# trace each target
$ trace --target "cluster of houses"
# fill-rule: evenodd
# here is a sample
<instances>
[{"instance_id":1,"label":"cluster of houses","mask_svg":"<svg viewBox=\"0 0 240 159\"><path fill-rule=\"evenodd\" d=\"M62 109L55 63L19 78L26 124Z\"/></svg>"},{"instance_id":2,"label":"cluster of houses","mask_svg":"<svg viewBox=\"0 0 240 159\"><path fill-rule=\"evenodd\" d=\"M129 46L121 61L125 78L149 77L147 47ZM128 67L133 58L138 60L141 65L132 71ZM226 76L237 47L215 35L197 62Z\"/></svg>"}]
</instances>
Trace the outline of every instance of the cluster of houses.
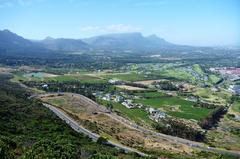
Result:
<instances>
[{"instance_id":1,"label":"cluster of houses","mask_svg":"<svg viewBox=\"0 0 240 159\"><path fill-rule=\"evenodd\" d=\"M161 110L149 107L144 107L144 105L137 103L133 103L131 99L134 98L129 95L125 94L126 93L121 92L118 94L112 94L108 93L104 94L103 92L99 92L92 94L99 98L103 100L109 101L113 101L119 103L120 103L124 106L129 109L138 108L144 109L146 111L150 114L149 118L157 122L166 117L166 113L162 112Z\"/></svg>"},{"instance_id":2,"label":"cluster of houses","mask_svg":"<svg viewBox=\"0 0 240 159\"><path fill-rule=\"evenodd\" d=\"M162 119L166 118L167 114L166 116L166 113L161 111L161 110L149 107L145 109L149 112L150 116L150 120L151 119L155 121L158 122Z\"/></svg>"},{"instance_id":3,"label":"cluster of houses","mask_svg":"<svg viewBox=\"0 0 240 159\"><path fill-rule=\"evenodd\" d=\"M141 108L144 106L141 104L133 103L131 99L134 98L129 95L128 95L123 92L121 92L117 94L112 94L108 93L104 94L103 92L96 92L98 93L93 93L94 96L103 100L109 101L113 101L119 103L120 103L126 107L130 109L135 108Z\"/></svg>"},{"instance_id":4,"label":"cluster of houses","mask_svg":"<svg viewBox=\"0 0 240 159\"><path fill-rule=\"evenodd\" d=\"M217 67L213 68L210 68L209 70L216 73L220 73L222 75L227 76L230 81L235 81L240 79L240 68L230 67Z\"/></svg>"},{"instance_id":5,"label":"cluster of houses","mask_svg":"<svg viewBox=\"0 0 240 159\"><path fill-rule=\"evenodd\" d=\"M228 89L229 91L235 94L240 94L240 85L230 85Z\"/></svg>"}]
</instances>

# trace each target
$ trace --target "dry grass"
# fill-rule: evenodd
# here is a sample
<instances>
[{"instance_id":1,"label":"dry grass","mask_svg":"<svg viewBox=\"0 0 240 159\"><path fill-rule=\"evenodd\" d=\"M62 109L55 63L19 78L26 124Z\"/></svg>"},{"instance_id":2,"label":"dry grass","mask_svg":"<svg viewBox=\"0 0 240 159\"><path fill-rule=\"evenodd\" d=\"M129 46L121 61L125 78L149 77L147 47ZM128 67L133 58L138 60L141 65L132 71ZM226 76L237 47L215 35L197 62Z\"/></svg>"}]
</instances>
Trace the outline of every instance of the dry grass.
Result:
<instances>
[{"instance_id":1,"label":"dry grass","mask_svg":"<svg viewBox=\"0 0 240 159\"><path fill-rule=\"evenodd\" d=\"M163 80L146 80L142 81L139 81L133 82L137 84L150 85L154 82L159 82Z\"/></svg>"},{"instance_id":2,"label":"dry grass","mask_svg":"<svg viewBox=\"0 0 240 159\"><path fill-rule=\"evenodd\" d=\"M136 87L124 85L116 85L116 87L127 90L146 90L144 88Z\"/></svg>"},{"instance_id":3,"label":"dry grass","mask_svg":"<svg viewBox=\"0 0 240 159\"><path fill-rule=\"evenodd\" d=\"M235 130L239 129L240 125L240 122L238 122L228 119L226 116L219 122L218 126L219 124L218 128L210 130L207 133L207 137L210 143L215 146L218 147L220 147L231 150L240 151L240 137L230 131L235 129Z\"/></svg>"},{"instance_id":4,"label":"dry grass","mask_svg":"<svg viewBox=\"0 0 240 159\"><path fill-rule=\"evenodd\" d=\"M0 73L9 73L13 71L14 69L6 67L0 67Z\"/></svg>"}]
</instances>

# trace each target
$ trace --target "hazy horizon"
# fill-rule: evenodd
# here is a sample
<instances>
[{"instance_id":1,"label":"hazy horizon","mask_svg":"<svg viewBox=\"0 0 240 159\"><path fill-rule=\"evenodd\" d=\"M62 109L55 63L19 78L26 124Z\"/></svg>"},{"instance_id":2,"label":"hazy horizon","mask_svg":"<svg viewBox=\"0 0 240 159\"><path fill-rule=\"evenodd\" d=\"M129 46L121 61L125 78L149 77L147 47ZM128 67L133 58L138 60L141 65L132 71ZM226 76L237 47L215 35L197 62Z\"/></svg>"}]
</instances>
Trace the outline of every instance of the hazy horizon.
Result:
<instances>
[{"instance_id":1,"label":"hazy horizon","mask_svg":"<svg viewBox=\"0 0 240 159\"><path fill-rule=\"evenodd\" d=\"M154 34L170 42L177 44L200 46L240 45L240 15L239 11L240 5L240 1L236 0L205 0L201 1L189 0L185 0L181 1L173 0L168 1L164 0L127 0L117 1L104 0L100 1L94 0L58 0L60 1L52 0L0 0L0 20L1 18L0 30L7 29L27 39L40 40L49 36L55 38L70 38L77 39L106 34L132 32L140 32L145 36Z\"/></svg>"}]
</instances>

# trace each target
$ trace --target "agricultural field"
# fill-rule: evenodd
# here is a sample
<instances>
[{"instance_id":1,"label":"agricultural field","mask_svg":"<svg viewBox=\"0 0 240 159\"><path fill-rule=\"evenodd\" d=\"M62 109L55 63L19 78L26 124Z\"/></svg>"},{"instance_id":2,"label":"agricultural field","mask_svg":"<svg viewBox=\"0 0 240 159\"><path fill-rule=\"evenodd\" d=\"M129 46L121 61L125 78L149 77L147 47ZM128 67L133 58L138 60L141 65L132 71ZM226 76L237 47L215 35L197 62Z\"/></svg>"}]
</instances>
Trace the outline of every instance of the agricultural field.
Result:
<instances>
[{"instance_id":1,"label":"agricultural field","mask_svg":"<svg viewBox=\"0 0 240 159\"><path fill-rule=\"evenodd\" d=\"M197 85L201 84L202 85L208 84L209 85L213 85L221 79L216 75L214 74L205 73L201 66L198 64L194 64L194 65L186 67L187 66L181 67L183 66L173 67L168 67L165 69L161 69L158 71L153 72L156 74L159 74L163 77L161 78L171 79L171 78L175 80L189 82Z\"/></svg>"},{"instance_id":2,"label":"agricultural field","mask_svg":"<svg viewBox=\"0 0 240 159\"><path fill-rule=\"evenodd\" d=\"M133 83L140 84L147 86L151 85L153 82L158 82L163 80L146 80L142 81L137 81Z\"/></svg>"},{"instance_id":3,"label":"agricultural field","mask_svg":"<svg viewBox=\"0 0 240 159\"><path fill-rule=\"evenodd\" d=\"M158 92L154 91L155 92L146 92L134 93L135 96L139 96L145 98L153 98L162 97L169 96L167 95L166 94L162 92Z\"/></svg>"},{"instance_id":4,"label":"agricultural field","mask_svg":"<svg viewBox=\"0 0 240 159\"><path fill-rule=\"evenodd\" d=\"M201 75L204 75L204 71L202 69L200 65L196 64L195 64L192 66L194 71Z\"/></svg>"},{"instance_id":5,"label":"agricultural field","mask_svg":"<svg viewBox=\"0 0 240 159\"><path fill-rule=\"evenodd\" d=\"M137 90L146 90L144 88L136 87L125 85L116 85L116 87L120 89L132 91Z\"/></svg>"},{"instance_id":6,"label":"agricultural field","mask_svg":"<svg viewBox=\"0 0 240 159\"><path fill-rule=\"evenodd\" d=\"M41 78L39 79L46 78L57 77L58 75L48 73L40 72L35 72L31 73L28 73L23 75L23 77L28 78Z\"/></svg>"},{"instance_id":7,"label":"agricultural field","mask_svg":"<svg viewBox=\"0 0 240 159\"><path fill-rule=\"evenodd\" d=\"M105 106L110 103L113 107L113 110L117 112L120 115L127 118L132 120L141 125L149 125L152 123L152 119L151 121L147 112L143 110L138 108L134 109L131 109L127 108L121 104L119 103L106 101L98 99L98 102Z\"/></svg>"},{"instance_id":8,"label":"agricultural field","mask_svg":"<svg viewBox=\"0 0 240 159\"><path fill-rule=\"evenodd\" d=\"M153 78L143 74L138 74L134 72L129 72L129 73L113 74L108 74L102 75L100 76L106 79L117 79L125 81L129 81L131 82L145 80Z\"/></svg>"},{"instance_id":9,"label":"agricultural field","mask_svg":"<svg viewBox=\"0 0 240 159\"><path fill-rule=\"evenodd\" d=\"M167 69L160 72L160 74L164 77L168 78L172 78L184 81L194 82L195 80L195 78L189 73L179 68L170 68L172 69Z\"/></svg>"},{"instance_id":10,"label":"agricultural field","mask_svg":"<svg viewBox=\"0 0 240 159\"><path fill-rule=\"evenodd\" d=\"M208 76L210 81L213 83L217 83L221 78L218 76L214 74L211 74Z\"/></svg>"},{"instance_id":11,"label":"agricultural field","mask_svg":"<svg viewBox=\"0 0 240 159\"><path fill-rule=\"evenodd\" d=\"M154 108L159 108L164 111L168 113L167 114L172 116L186 119L193 119L198 121L207 116L208 114L212 112L212 110L210 109L203 108L194 106L195 103L193 102L182 99L179 97L163 96L162 94L158 93L154 93L150 92L152 93L146 93L142 96L146 97L141 99L137 99L133 102L138 103L140 103L144 105L153 107Z\"/></svg>"},{"instance_id":12,"label":"agricultural field","mask_svg":"<svg viewBox=\"0 0 240 159\"><path fill-rule=\"evenodd\" d=\"M78 81L84 83L102 83L107 82L103 79L92 75L84 74L85 73L79 74L69 74L61 75L51 74L42 72L28 73L24 73L18 72L14 74L14 79L13 77L12 81L45 81L43 82L54 81L62 82L71 81Z\"/></svg>"},{"instance_id":13,"label":"agricultural field","mask_svg":"<svg viewBox=\"0 0 240 159\"><path fill-rule=\"evenodd\" d=\"M232 110L240 114L240 101L235 101L232 106L232 108L231 106Z\"/></svg>"},{"instance_id":14,"label":"agricultural field","mask_svg":"<svg viewBox=\"0 0 240 159\"><path fill-rule=\"evenodd\" d=\"M229 100L230 100L231 95L232 94L224 90L216 91L211 90L211 88L197 88L195 92L193 92L193 96L194 95L198 96L205 101L208 101L206 102L222 105L226 105Z\"/></svg>"}]
</instances>

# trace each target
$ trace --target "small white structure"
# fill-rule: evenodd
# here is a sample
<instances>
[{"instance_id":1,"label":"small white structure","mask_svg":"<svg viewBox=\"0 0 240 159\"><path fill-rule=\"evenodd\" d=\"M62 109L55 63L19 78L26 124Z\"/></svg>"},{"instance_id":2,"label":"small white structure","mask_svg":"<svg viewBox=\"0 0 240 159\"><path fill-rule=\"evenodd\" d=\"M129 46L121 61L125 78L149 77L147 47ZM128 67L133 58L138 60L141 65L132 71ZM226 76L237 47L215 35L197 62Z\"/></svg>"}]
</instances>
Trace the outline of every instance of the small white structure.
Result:
<instances>
[{"instance_id":1,"label":"small white structure","mask_svg":"<svg viewBox=\"0 0 240 159\"><path fill-rule=\"evenodd\" d=\"M126 101L122 102L122 106L123 105L126 107L130 109L135 108L135 105L133 104L131 100L124 100Z\"/></svg>"},{"instance_id":2,"label":"small white structure","mask_svg":"<svg viewBox=\"0 0 240 159\"><path fill-rule=\"evenodd\" d=\"M43 88L48 88L48 85L47 84L43 84L42 87Z\"/></svg>"},{"instance_id":3,"label":"small white structure","mask_svg":"<svg viewBox=\"0 0 240 159\"><path fill-rule=\"evenodd\" d=\"M103 97L101 98L104 100L110 101L111 99L111 95L109 94L107 94Z\"/></svg>"},{"instance_id":4,"label":"small white structure","mask_svg":"<svg viewBox=\"0 0 240 159\"><path fill-rule=\"evenodd\" d=\"M120 84L122 82L118 79L110 79L108 82L111 84Z\"/></svg>"},{"instance_id":5,"label":"small white structure","mask_svg":"<svg viewBox=\"0 0 240 159\"><path fill-rule=\"evenodd\" d=\"M148 109L148 110L150 114L150 119L151 119L157 122L162 119L166 117L166 113L161 111L157 109L151 108Z\"/></svg>"},{"instance_id":6,"label":"small white structure","mask_svg":"<svg viewBox=\"0 0 240 159\"><path fill-rule=\"evenodd\" d=\"M125 99L121 96L116 96L115 101L116 102L123 102L124 100Z\"/></svg>"}]
</instances>

